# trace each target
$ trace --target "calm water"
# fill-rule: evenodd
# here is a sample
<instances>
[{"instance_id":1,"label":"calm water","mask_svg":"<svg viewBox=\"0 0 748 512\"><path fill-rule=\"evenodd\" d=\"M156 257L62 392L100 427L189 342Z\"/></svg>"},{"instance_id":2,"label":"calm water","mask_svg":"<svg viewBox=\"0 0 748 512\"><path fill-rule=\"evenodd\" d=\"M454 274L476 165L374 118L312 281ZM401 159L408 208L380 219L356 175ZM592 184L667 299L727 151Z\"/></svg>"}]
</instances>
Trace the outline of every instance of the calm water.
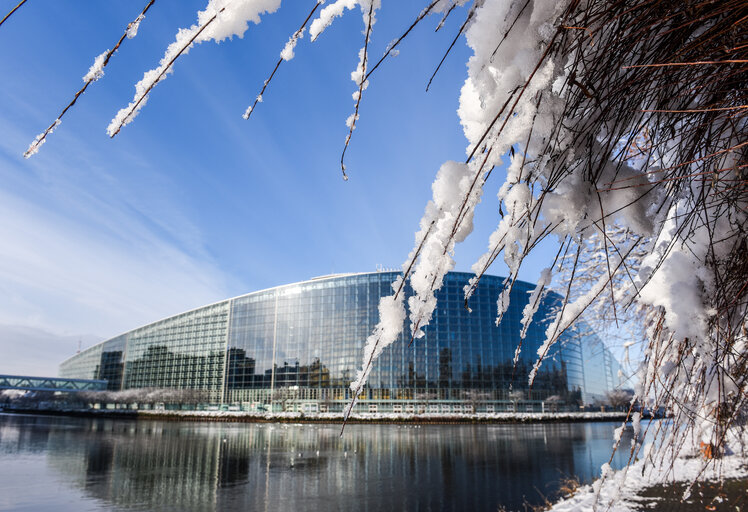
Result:
<instances>
[{"instance_id":1,"label":"calm water","mask_svg":"<svg viewBox=\"0 0 748 512\"><path fill-rule=\"evenodd\" d=\"M590 481L610 455L614 423L525 425L453 425L445 426L349 425L341 439L338 425L203 423L84 419L0 414L0 510L29 511L139 510L180 511L324 511L477 510L496 511L500 504L511 510L521 510L523 502L539 503L543 496L553 497L560 478L571 474Z\"/></svg>"}]
</instances>

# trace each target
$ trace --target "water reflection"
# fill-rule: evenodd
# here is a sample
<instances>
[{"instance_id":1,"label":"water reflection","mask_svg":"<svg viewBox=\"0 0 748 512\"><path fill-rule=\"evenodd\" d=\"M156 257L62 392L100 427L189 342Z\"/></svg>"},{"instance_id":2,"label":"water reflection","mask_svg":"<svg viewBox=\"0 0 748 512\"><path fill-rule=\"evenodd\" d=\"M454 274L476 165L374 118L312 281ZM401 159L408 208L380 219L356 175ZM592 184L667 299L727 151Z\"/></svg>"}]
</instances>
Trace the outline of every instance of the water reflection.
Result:
<instances>
[{"instance_id":1,"label":"water reflection","mask_svg":"<svg viewBox=\"0 0 748 512\"><path fill-rule=\"evenodd\" d=\"M371 511L416 510L496 510L499 504L511 510L521 509L524 502L540 503L543 496L554 496L560 477L574 475L589 481L610 454L614 424L480 425L411 426L383 425L350 425L341 439L338 425L282 425L101 420L0 415L0 509L19 510L28 505L35 510L44 510L44 506L31 506L34 499L46 504L47 494L65 488L78 497L70 499L70 510L95 509L162 510L358 510ZM19 466L37 478L15 487L5 486ZM61 503L53 509L64 510Z\"/></svg>"}]
</instances>

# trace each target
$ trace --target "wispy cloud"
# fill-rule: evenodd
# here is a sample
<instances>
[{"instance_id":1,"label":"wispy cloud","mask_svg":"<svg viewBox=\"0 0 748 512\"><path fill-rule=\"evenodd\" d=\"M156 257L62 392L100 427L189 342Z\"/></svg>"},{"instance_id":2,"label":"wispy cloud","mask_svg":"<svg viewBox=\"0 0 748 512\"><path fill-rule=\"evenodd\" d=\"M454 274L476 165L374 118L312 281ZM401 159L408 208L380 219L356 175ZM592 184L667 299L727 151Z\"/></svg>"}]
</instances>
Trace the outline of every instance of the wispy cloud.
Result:
<instances>
[{"instance_id":1,"label":"wispy cloud","mask_svg":"<svg viewBox=\"0 0 748 512\"><path fill-rule=\"evenodd\" d=\"M203 241L199 227L190 220L189 210L178 202L179 185L146 164L122 154L114 156L120 172L111 174L103 162L85 161L85 151L78 152L64 164L41 160L28 166L12 155L10 145L18 140L17 130L0 120L0 130L6 137L0 145L5 160L0 167L0 177L5 185L0 194L0 373L36 373L29 354L39 358L37 368L46 372L70 354L82 333L94 333L85 337L84 342L91 343L96 337L105 338L166 316L228 296L226 278L212 259ZM123 165L129 165L134 178L149 180L148 187L133 187L119 177Z\"/></svg>"},{"instance_id":2,"label":"wispy cloud","mask_svg":"<svg viewBox=\"0 0 748 512\"><path fill-rule=\"evenodd\" d=\"M2 345L3 363L0 367L0 373L4 374L30 376L56 376L58 372L58 366L60 362L75 354L78 346L84 347L99 341L98 337L91 335L61 335L41 329L23 326L0 324L0 347Z\"/></svg>"}]
</instances>

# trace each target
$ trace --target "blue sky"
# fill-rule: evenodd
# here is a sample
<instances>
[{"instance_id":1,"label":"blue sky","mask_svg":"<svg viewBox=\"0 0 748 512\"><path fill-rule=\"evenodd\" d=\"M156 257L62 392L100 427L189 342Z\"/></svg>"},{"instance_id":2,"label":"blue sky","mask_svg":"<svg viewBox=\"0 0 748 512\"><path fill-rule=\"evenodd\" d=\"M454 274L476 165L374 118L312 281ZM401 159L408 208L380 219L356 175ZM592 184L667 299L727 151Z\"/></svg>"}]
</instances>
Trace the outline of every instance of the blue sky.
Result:
<instances>
[{"instance_id":1,"label":"blue sky","mask_svg":"<svg viewBox=\"0 0 748 512\"><path fill-rule=\"evenodd\" d=\"M360 118L346 159L350 181L342 181L338 163L347 131L345 120L353 111L351 73L363 42L361 13L350 11L312 43L306 38L296 47L296 58L283 64L249 122L240 117L274 66L280 50L314 3L290 0L239 39L199 45L176 63L174 74L156 87L140 115L111 141L104 131L112 117L131 100L136 82L157 63L179 27L191 26L205 1L158 0L133 39L125 41L100 80L91 86L37 155L25 161L21 153L71 99L96 56L113 45L145 1L68 1L27 3L0 28L0 74L3 78L0 118L0 373L55 374L59 362L74 352L80 339L84 347L145 323L230 296L334 272L373 271L379 265L398 268L408 254L436 172L443 161L465 159L465 141L456 112L470 50L461 39L426 93L427 80L464 19L465 10L457 10L439 33L433 31L440 18L431 16L403 43L400 55L384 64L373 77L361 104ZM467 270L483 251L499 216L495 196L503 174L494 172L477 213L475 233L456 249L457 270ZM381 10L372 37L373 59L412 22L422 5L415 1L411 7ZM531 258L520 277L534 281L545 254ZM8 11L16 2L0 2L0 11ZM499 261L491 273L506 274Z\"/></svg>"}]
</instances>

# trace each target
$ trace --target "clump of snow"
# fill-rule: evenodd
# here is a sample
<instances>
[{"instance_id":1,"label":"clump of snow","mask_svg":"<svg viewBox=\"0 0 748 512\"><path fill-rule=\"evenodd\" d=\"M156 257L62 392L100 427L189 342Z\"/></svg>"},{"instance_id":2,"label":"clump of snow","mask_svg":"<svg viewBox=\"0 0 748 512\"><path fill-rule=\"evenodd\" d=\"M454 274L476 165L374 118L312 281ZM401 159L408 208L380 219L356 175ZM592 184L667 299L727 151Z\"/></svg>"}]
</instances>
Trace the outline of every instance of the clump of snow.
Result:
<instances>
[{"instance_id":1,"label":"clump of snow","mask_svg":"<svg viewBox=\"0 0 748 512\"><path fill-rule=\"evenodd\" d=\"M520 339L524 339L541 302L547 287L550 283L551 277L551 268L547 268L540 272L542 273L535 287L531 293L528 303L523 310L523 316L521 320L522 329L520 333Z\"/></svg>"},{"instance_id":2,"label":"clump of snow","mask_svg":"<svg viewBox=\"0 0 748 512\"><path fill-rule=\"evenodd\" d=\"M645 281L640 290L641 301L656 307L662 307L665 312L665 323L676 338L686 338L707 339L706 328L708 316L702 297L702 292L712 279L701 271L700 255L691 248L680 245L671 246L678 227L677 223L672 216L666 223L653 251L643 260L640 280ZM670 215L677 215L678 209L674 208ZM707 251L706 243L701 250Z\"/></svg>"},{"instance_id":3,"label":"clump of snow","mask_svg":"<svg viewBox=\"0 0 748 512\"><path fill-rule=\"evenodd\" d=\"M625 425L622 425L614 430L614 447L616 447L620 441L624 428L625 430Z\"/></svg>"},{"instance_id":4,"label":"clump of snow","mask_svg":"<svg viewBox=\"0 0 748 512\"><path fill-rule=\"evenodd\" d=\"M342 16L345 9L349 10L354 8L359 4L359 0L336 0L333 3L322 9L317 19L313 21L310 27L310 37L312 41L315 41L320 34L333 23L334 18Z\"/></svg>"},{"instance_id":5,"label":"clump of snow","mask_svg":"<svg viewBox=\"0 0 748 512\"><path fill-rule=\"evenodd\" d=\"M280 54L281 58L286 61L290 61L294 56L294 50L299 39L302 39L305 29L301 27L301 29L294 33L284 47Z\"/></svg>"},{"instance_id":6,"label":"clump of snow","mask_svg":"<svg viewBox=\"0 0 748 512\"><path fill-rule=\"evenodd\" d=\"M92 82L97 80L104 75L104 63L109 52L107 49L95 58L94 62L87 73L83 78L83 82Z\"/></svg>"},{"instance_id":7,"label":"clump of snow","mask_svg":"<svg viewBox=\"0 0 748 512\"><path fill-rule=\"evenodd\" d=\"M632 418L632 423L633 431L634 435L632 441L632 447L634 447L636 443L640 441L641 431L641 413L637 411L637 412L633 413Z\"/></svg>"}]
</instances>

